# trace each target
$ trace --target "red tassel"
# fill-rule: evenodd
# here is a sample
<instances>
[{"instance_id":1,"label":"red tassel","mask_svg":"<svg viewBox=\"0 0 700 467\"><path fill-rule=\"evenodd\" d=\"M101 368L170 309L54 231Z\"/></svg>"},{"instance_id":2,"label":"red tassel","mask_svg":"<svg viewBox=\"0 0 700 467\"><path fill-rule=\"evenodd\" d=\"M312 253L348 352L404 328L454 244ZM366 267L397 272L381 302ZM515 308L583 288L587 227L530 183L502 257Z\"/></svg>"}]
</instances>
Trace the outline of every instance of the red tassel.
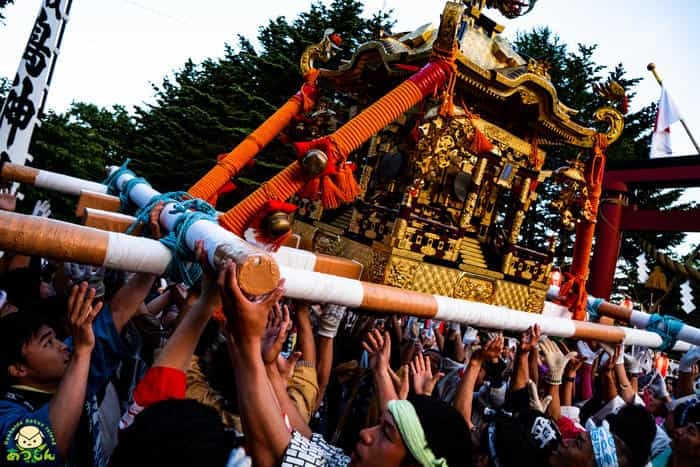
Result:
<instances>
[{"instance_id":1,"label":"red tassel","mask_svg":"<svg viewBox=\"0 0 700 467\"><path fill-rule=\"evenodd\" d=\"M494 147L492 143L488 139L478 128L474 127L475 133L470 147L470 151L475 154L480 154L490 152Z\"/></svg>"},{"instance_id":2,"label":"red tassel","mask_svg":"<svg viewBox=\"0 0 700 467\"><path fill-rule=\"evenodd\" d=\"M360 193L360 188L353 175L354 165L355 164L347 163L339 170L339 179L343 181L339 184L339 188L343 191L344 202L352 202Z\"/></svg>"},{"instance_id":3,"label":"red tassel","mask_svg":"<svg viewBox=\"0 0 700 467\"><path fill-rule=\"evenodd\" d=\"M318 200L320 196L320 180L317 176L310 179L298 193L300 197L311 200Z\"/></svg>"},{"instance_id":4,"label":"red tassel","mask_svg":"<svg viewBox=\"0 0 700 467\"><path fill-rule=\"evenodd\" d=\"M343 194L338 188L332 180L330 176L324 176L321 180L321 185L322 189L321 198L322 204L324 208L333 209L337 208L341 204L343 200Z\"/></svg>"},{"instance_id":5,"label":"red tassel","mask_svg":"<svg viewBox=\"0 0 700 467\"><path fill-rule=\"evenodd\" d=\"M565 280L561 287L560 286L559 296L563 298L563 302L573 314L572 318L575 320L585 320L585 315L587 295L585 287L585 282L582 277L568 273L564 273Z\"/></svg>"}]
</instances>

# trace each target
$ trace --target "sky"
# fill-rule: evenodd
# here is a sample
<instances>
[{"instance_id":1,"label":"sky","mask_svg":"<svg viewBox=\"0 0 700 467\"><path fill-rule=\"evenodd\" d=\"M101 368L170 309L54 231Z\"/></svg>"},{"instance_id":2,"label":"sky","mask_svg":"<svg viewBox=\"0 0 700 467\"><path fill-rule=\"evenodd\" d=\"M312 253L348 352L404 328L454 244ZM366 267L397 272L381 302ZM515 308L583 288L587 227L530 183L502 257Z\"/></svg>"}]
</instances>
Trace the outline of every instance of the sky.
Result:
<instances>
[{"instance_id":1,"label":"sky","mask_svg":"<svg viewBox=\"0 0 700 467\"><path fill-rule=\"evenodd\" d=\"M238 34L254 40L259 26L266 24L270 18L285 16L290 20L309 8L311 2L304 0L266 0L243 6L241 1L218 0L74 0L47 103L48 108L64 112L72 101L90 102L102 106L121 104L130 108L150 101L153 95L152 84L159 84L166 75L182 66L189 57L197 61L223 55L225 43L235 44ZM637 96L631 103L631 111L659 99L660 88L646 67L649 62L655 62L668 90L678 105L687 124L700 141L700 93L696 92L700 66L697 50L700 39L700 9L694 0L585 0L539 0L532 11L526 16L513 20L504 19L493 9L486 14L506 26L505 37L513 37L518 30L526 31L536 26L547 25L569 45L579 43L598 44L595 59L598 63L612 67L619 62L623 63L630 77L645 78L636 88ZM0 26L0 76L11 78L15 73L40 5L41 0L15 0L15 4L5 8L6 24ZM393 9L397 24L394 31L411 30L429 22L438 23L445 0L400 1L396 0L364 0L366 15L381 9ZM679 122L671 129L674 155L697 154ZM700 190L689 191L684 200L700 199ZM700 236L693 235L693 243L700 243Z\"/></svg>"}]
</instances>

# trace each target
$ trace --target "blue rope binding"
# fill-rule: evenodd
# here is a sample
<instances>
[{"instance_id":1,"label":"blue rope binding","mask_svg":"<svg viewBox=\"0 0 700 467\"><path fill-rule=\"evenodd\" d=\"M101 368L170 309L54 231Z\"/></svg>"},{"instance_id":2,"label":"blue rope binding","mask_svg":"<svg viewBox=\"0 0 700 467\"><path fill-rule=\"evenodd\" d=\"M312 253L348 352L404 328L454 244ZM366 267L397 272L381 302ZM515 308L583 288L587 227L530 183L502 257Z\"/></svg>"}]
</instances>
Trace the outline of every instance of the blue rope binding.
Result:
<instances>
[{"instance_id":1,"label":"blue rope binding","mask_svg":"<svg viewBox=\"0 0 700 467\"><path fill-rule=\"evenodd\" d=\"M122 175L127 173L133 175L135 178L135 174L127 167L131 159L126 159L126 161L114 172L107 177L102 183L107 186L107 190L108 194L116 196L121 192L116 185L117 181Z\"/></svg>"},{"instance_id":2,"label":"blue rope binding","mask_svg":"<svg viewBox=\"0 0 700 467\"><path fill-rule=\"evenodd\" d=\"M595 297L589 296L586 303L586 309L589 316L589 320L595 322L599 321L600 315L598 310L600 306L604 301L603 299Z\"/></svg>"},{"instance_id":3,"label":"blue rope binding","mask_svg":"<svg viewBox=\"0 0 700 467\"><path fill-rule=\"evenodd\" d=\"M201 266L193 261L194 251L189 248L186 243L186 234L190 227L199 220L207 220L218 224L217 211L210 204L198 199L185 199L192 196L185 192L172 192L155 196L144 206L139 210L136 222L127 230L128 234L139 225L147 223L152 209L160 202L176 204L171 208L170 214L181 213L169 234L160 239L161 243L168 247L172 253L172 259L166 271L167 275L177 282L182 282L190 286L197 282L201 276L202 272Z\"/></svg>"},{"instance_id":4,"label":"blue rope binding","mask_svg":"<svg viewBox=\"0 0 700 467\"><path fill-rule=\"evenodd\" d=\"M662 345L658 348L662 351L667 352L672 349L677 341L677 336L681 329L684 323L676 318L666 315L652 314L649 319L647 330L658 334L662 339Z\"/></svg>"},{"instance_id":5,"label":"blue rope binding","mask_svg":"<svg viewBox=\"0 0 700 467\"><path fill-rule=\"evenodd\" d=\"M107 186L107 190L109 194L119 196L121 206L120 208L122 212L128 212L133 211L136 206L132 203L129 197L129 194L133 187L139 184L144 184L151 186L143 177L137 177L133 171L129 170L127 166L131 159L127 159L120 167L103 181L103 184ZM125 174L133 175L133 178L126 182L120 191L117 185L119 178Z\"/></svg>"}]
</instances>

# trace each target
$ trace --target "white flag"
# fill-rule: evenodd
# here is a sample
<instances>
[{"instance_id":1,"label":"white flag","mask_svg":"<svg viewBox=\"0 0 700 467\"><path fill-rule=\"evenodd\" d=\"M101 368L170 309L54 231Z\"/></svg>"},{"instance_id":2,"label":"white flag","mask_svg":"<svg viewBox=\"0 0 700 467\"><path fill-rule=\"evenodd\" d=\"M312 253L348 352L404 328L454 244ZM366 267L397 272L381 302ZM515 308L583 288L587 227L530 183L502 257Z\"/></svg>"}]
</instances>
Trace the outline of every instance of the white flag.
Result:
<instances>
[{"instance_id":1,"label":"white flag","mask_svg":"<svg viewBox=\"0 0 700 467\"><path fill-rule=\"evenodd\" d=\"M651 144L650 158L656 158L672 154L670 135L670 128L672 124L680 121L681 116L677 106L663 85L661 88L661 95L658 104L656 120Z\"/></svg>"}]
</instances>

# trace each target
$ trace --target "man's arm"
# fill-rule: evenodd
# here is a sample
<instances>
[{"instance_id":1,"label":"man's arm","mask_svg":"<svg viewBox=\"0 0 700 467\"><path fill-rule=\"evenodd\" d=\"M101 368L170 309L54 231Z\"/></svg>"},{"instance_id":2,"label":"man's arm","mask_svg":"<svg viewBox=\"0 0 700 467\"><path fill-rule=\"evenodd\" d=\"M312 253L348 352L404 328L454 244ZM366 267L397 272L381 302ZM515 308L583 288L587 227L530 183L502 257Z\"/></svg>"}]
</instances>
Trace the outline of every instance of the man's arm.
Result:
<instances>
[{"instance_id":1,"label":"man's arm","mask_svg":"<svg viewBox=\"0 0 700 467\"><path fill-rule=\"evenodd\" d=\"M191 359L199 339L214 311L221 303L214 272L206 262L207 252L202 248L203 241L197 241L195 255L203 266L202 293L189 312L185 315L160 353L153 366L159 366L179 369L185 371L189 368Z\"/></svg>"},{"instance_id":2,"label":"man's arm","mask_svg":"<svg viewBox=\"0 0 700 467\"><path fill-rule=\"evenodd\" d=\"M323 307L319 322L319 327L317 335L318 350L317 355L316 366L317 380L319 389L317 400L317 406L321 403L330 378L333 359L333 350L334 340L337 334L339 326L346 312L346 307L332 304L328 304Z\"/></svg>"},{"instance_id":3,"label":"man's arm","mask_svg":"<svg viewBox=\"0 0 700 467\"><path fill-rule=\"evenodd\" d=\"M157 276L153 274L141 273L136 273L126 284L119 289L110 302L110 309L113 321L118 333L120 333L126 324L136 313L149 292Z\"/></svg>"},{"instance_id":4,"label":"man's arm","mask_svg":"<svg viewBox=\"0 0 700 467\"><path fill-rule=\"evenodd\" d=\"M474 389L476 385L484 363L498 358L502 352L503 346L503 335L497 335L492 339L482 348L474 351L466 368L466 372L459 384L454 403L455 409L462 415L470 429L473 428L472 420L472 409Z\"/></svg>"},{"instance_id":5,"label":"man's arm","mask_svg":"<svg viewBox=\"0 0 700 467\"><path fill-rule=\"evenodd\" d=\"M234 374L237 387L241 419L244 426L254 465L267 466L278 465L292 437L285 426L277 400L271 388L262 358L262 337L265 331L270 309L284 293L281 285L264 301L252 302L244 296L238 285L235 265L228 259L220 273L218 282L222 298L223 308L227 318L227 327L231 335L228 344L234 366Z\"/></svg>"},{"instance_id":6,"label":"man's arm","mask_svg":"<svg viewBox=\"0 0 700 467\"><path fill-rule=\"evenodd\" d=\"M50 401L48 413L51 426L55 436L58 453L63 459L67 456L81 416L85 400L87 383L90 366L90 355L95 344L95 338L92 328L92 322L103 306L100 302L93 308L92 304L95 294L95 290L86 288L88 283L84 282L79 285L74 285L71 291L68 304L68 320L73 340L73 352L67 368L55 394Z\"/></svg>"},{"instance_id":7,"label":"man's arm","mask_svg":"<svg viewBox=\"0 0 700 467\"><path fill-rule=\"evenodd\" d=\"M313 330L311 322L309 304L306 302L299 301L296 314L296 318L298 329L298 334L297 338L298 342L298 348L301 353L301 359L311 363L315 368L316 362L316 348Z\"/></svg>"},{"instance_id":8,"label":"man's arm","mask_svg":"<svg viewBox=\"0 0 700 467\"><path fill-rule=\"evenodd\" d=\"M311 430L299 409L288 393L288 382L295 370L295 364L299 357L303 357L301 352L294 352L287 361L280 354L289 331L291 320L288 307L284 305L274 304L272 309L273 317L268 324L262 339L262 358L271 387L280 408L287 416L292 427L304 436L310 438L312 434ZM303 325L304 317L297 315L300 332ZM307 333L312 333L310 320L308 326ZM315 399L310 405L315 404ZM307 401L301 401L303 405Z\"/></svg>"},{"instance_id":9,"label":"man's arm","mask_svg":"<svg viewBox=\"0 0 700 467\"><path fill-rule=\"evenodd\" d=\"M483 355L481 350L477 350L473 354L466 368L466 372L462 378L457 389L456 396L453 404L456 410L462 415L470 429L473 429L472 418L472 407L475 384L481 369L483 361Z\"/></svg>"},{"instance_id":10,"label":"man's arm","mask_svg":"<svg viewBox=\"0 0 700 467\"><path fill-rule=\"evenodd\" d=\"M514 364L515 368L513 380L510 389L511 393L525 388L530 379L530 354L537 352L537 347L541 335L541 331L538 324L533 327L529 327L526 331L521 334L519 345L517 349Z\"/></svg>"},{"instance_id":11,"label":"man's arm","mask_svg":"<svg viewBox=\"0 0 700 467\"><path fill-rule=\"evenodd\" d=\"M575 380L577 372L583 365L584 358L579 354L578 354L570 360L565 371L560 390L561 406L572 406L574 398Z\"/></svg>"},{"instance_id":12,"label":"man's arm","mask_svg":"<svg viewBox=\"0 0 700 467\"><path fill-rule=\"evenodd\" d=\"M362 343L363 348L368 352L369 358L369 364L373 371L381 411L386 411L390 400L399 399L389 371L390 367L389 364L391 348L391 340L389 332L381 333L378 329L374 329L367 333Z\"/></svg>"}]
</instances>

